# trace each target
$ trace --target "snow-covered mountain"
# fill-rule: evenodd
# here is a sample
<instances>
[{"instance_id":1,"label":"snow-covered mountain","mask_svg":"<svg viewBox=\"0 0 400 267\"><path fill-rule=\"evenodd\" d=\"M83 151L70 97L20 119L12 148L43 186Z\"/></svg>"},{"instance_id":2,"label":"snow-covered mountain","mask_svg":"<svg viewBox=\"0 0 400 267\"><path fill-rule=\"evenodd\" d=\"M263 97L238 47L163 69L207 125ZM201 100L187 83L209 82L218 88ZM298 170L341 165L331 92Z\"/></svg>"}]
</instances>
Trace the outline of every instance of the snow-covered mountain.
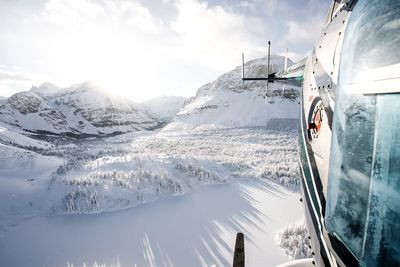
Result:
<instances>
[{"instance_id":1,"label":"snow-covered mountain","mask_svg":"<svg viewBox=\"0 0 400 267\"><path fill-rule=\"evenodd\" d=\"M103 134L152 128L161 125L158 116L127 100L108 95L92 83L88 82L62 89L48 83L14 95L0 105L0 266L41 266L45 264L55 266L96 264L124 266L135 264L139 266L169 265L186 266L209 265L228 266L232 255L226 248L234 244L235 233L239 230L256 237L246 249L253 256L249 265L259 266L267 262L272 266L287 260L287 255L279 247L276 236L284 228L280 244L291 240L289 223L303 220L303 211L298 199L297 132L295 127L282 131L268 131L260 127L224 127L263 125L275 118L289 118L297 116L297 87L272 84L265 99L265 82L241 82L239 67L199 89L196 96L186 101L170 128L176 127L178 131L141 131L106 137L77 140L62 138L35 138L26 135L27 131L75 134ZM179 101L161 99L153 102L153 110L163 116L176 112ZM259 59L246 63L247 76L265 76L266 59ZM273 57L274 71L280 69L282 58ZM56 216L77 213L96 213L96 216ZM284 246L299 254L303 247L290 246ZM189 131L181 131L178 126L200 127ZM222 127L209 127L203 124L222 124ZM144 203L149 203L137 209L127 209ZM182 251L188 249L186 244L192 245L182 258ZM166 219L171 227L164 231ZM281 216L284 208L290 216ZM304 244L305 233L298 243Z\"/></svg>"},{"instance_id":2,"label":"snow-covered mountain","mask_svg":"<svg viewBox=\"0 0 400 267\"><path fill-rule=\"evenodd\" d=\"M46 83L39 87L33 87L30 91L17 93L10 97L0 105L0 121L12 125L30 132L65 134L74 136L89 135L100 135L141 130L147 130L156 128L161 125L161 121L153 114L139 107L132 102L116 96L112 96L104 92L91 82L84 83L61 89L51 84Z\"/></svg>"},{"instance_id":3,"label":"snow-covered mountain","mask_svg":"<svg viewBox=\"0 0 400 267\"><path fill-rule=\"evenodd\" d=\"M242 74L241 65L232 70L222 75L214 81L199 88L195 96L186 100L184 106L179 112L172 123L167 126L164 130L169 130L179 128L191 128L206 124L215 124L231 126L265 126L272 119L295 119L298 115L298 105L299 87L291 85L283 84L278 82L270 83L267 90L267 81L250 81L242 82L241 78ZM267 58L264 57L246 62L245 67L245 77L266 77L267 69ZM270 73L276 72L282 70L284 65L284 57L278 55L273 53L271 57L271 66ZM290 60L288 64L293 64Z\"/></svg>"},{"instance_id":4,"label":"snow-covered mountain","mask_svg":"<svg viewBox=\"0 0 400 267\"><path fill-rule=\"evenodd\" d=\"M61 88L56 86L56 85L49 83L45 83L38 87L34 86L33 86L30 91L31 93L35 93L36 94L44 99L48 98L55 94L59 91L61 90Z\"/></svg>"},{"instance_id":5,"label":"snow-covered mountain","mask_svg":"<svg viewBox=\"0 0 400 267\"><path fill-rule=\"evenodd\" d=\"M171 121L180 110L182 108L185 101L185 98L180 96L163 96L152 99L139 103L139 105L143 107L147 110L158 115L160 119L167 122Z\"/></svg>"}]
</instances>

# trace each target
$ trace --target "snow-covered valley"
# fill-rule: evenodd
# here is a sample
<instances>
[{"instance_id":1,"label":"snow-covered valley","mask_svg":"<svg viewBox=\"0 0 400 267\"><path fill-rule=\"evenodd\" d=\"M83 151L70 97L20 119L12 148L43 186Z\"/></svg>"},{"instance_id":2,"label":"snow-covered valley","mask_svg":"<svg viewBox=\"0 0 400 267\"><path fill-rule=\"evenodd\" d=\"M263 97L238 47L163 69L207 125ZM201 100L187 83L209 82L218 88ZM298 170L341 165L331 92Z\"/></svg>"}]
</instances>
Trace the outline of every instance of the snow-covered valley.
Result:
<instances>
[{"instance_id":1,"label":"snow-covered valley","mask_svg":"<svg viewBox=\"0 0 400 267\"><path fill-rule=\"evenodd\" d=\"M0 259L4 266L59 266L101 263L109 266L118 262L124 267L134 262L139 266L225 266L230 264L236 231L245 232L249 266L259 266L266 261L273 266L288 259L276 240L277 232L285 226L302 220L303 216L298 194L297 151L295 121L283 120L274 124L286 125L287 129L258 127L248 128L216 128L198 129L190 132L174 131L133 133L97 140L59 143L56 148L41 151L44 156L32 152L31 164L14 169L12 177L6 171L11 168L1 170L1 216ZM33 161L47 161L44 166ZM2 162L7 162L3 155Z\"/></svg>"},{"instance_id":2,"label":"snow-covered valley","mask_svg":"<svg viewBox=\"0 0 400 267\"><path fill-rule=\"evenodd\" d=\"M23 222L9 230L0 240L0 257L2 266L81 266L85 265L90 266L160 266L231 266L236 233L240 231L245 234L247 266L275 266L289 259L284 250L279 247L276 234L289 224L303 220L303 212L297 194L263 180L242 180L220 185L211 185L198 187L187 194L165 198L130 209L93 215L51 216L41 216Z\"/></svg>"},{"instance_id":3,"label":"snow-covered valley","mask_svg":"<svg viewBox=\"0 0 400 267\"><path fill-rule=\"evenodd\" d=\"M205 127L191 131L171 131L131 133L108 138L70 142L61 142L47 150L42 148L39 155L33 151L27 164L15 167L10 175L10 167L1 169L1 215L0 260L4 266L65 266L69 263L78 266L97 263L109 266L118 262L124 267L134 262L139 266L227 266L231 261L235 235L239 230L245 233L249 266L260 266L267 261L271 267L288 259L275 237L280 229L303 220L303 212L298 198L297 139L295 120L286 119L275 122L269 129L265 127L238 128L218 127ZM25 155L26 151L16 150L9 160L14 162L16 155ZM2 164L7 163L7 157L3 155Z\"/></svg>"},{"instance_id":4,"label":"snow-covered valley","mask_svg":"<svg viewBox=\"0 0 400 267\"><path fill-rule=\"evenodd\" d=\"M114 106L116 99L98 93L98 101L92 98L93 88L54 89L48 85L5 100L0 108L0 235L0 266L90 266L98 264L108 266L201 266L231 266L236 232L244 232L246 240L246 262L248 266L275 266L293 257L307 256L307 247L302 240L306 235L298 223L303 224L303 210L300 203L297 155L297 141L298 87L274 83L265 91L265 82L242 83L238 76L241 69L237 68L200 88L195 96L186 100L179 113L175 107L182 104L183 99L156 100L146 109L121 100L125 109ZM155 130L141 123L146 120L160 128L160 114L153 114L147 110L155 110L154 102L169 108L164 117L173 121L161 129ZM265 67L265 58L246 63L249 76L261 75ZM65 115L66 124L59 124L53 115L59 113ZM75 128L76 116L84 120L84 126ZM43 111L53 108L57 111L43 117ZM276 58L272 61L276 70L282 58ZM65 129L79 135L65 135ZM32 103L32 99L38 102L31 109ZM59 126L65 127L57 132Z\"/></svg>"}]
</instances>

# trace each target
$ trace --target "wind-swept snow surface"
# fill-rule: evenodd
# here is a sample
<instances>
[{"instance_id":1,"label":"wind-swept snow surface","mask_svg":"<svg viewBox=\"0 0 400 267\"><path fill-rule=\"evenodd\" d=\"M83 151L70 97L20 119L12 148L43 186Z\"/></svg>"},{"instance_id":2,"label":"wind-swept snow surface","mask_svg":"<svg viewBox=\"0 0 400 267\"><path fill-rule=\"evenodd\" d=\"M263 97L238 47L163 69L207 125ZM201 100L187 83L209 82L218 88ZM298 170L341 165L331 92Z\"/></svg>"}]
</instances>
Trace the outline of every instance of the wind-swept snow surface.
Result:
<instances>
[{"instance_id":1,"label":"wind-swept snow surface","mask_svg":"<svg viewBox=\"0 0 400 267\"><path fill-rule=\"evenodd\" d=\"M287 254L275 243L276 232L284 225L302 219L303 213L298 195L270 182L257 179L219 185L201 187L186 195L167 198L131 209L115 212L89 216L85 215L46 217L40 217L24 222L13 228L0 240L0 261L2 266L67 266L67 262L76 266L99 264L129 266L192 266L231 266L236 233L240 231L245 234L246 258L246 266L274 266L288 260Z\"/></svg>"},{"instance_id":2,"label":"wind-swept snow surface","mask_svg":"<svg viewBox=\"0 0 400 267\"><path fill-rule=\"evenodd\" d=\"M223 183L236 178L267 178L292 189L297 189L298 183L298 177L296 131L281 132L274 130L268 130L264 128L220 128L200 129L189 132L182 132L178 131L141 134L129 134L107 139L99 142L82 143L75 147L69 147L64 152L70 153L70 159L53 174L49 187L55 194L52 209L53 213L94 213L113 210L132 206L156 199L161 196L184 193L201 184ZM285 125L291 121L284 121Z\"/></svg>"},{"instance_id":3,"label":"wind-swept snow surface","mask_svg":"<svg viewBox=\"0 0 400 267\"><path fill-rule=\"evenodd\" d=\"M97 264L131 266L229 266L232 262L235 235L239 231L245 233L246 251L247 266L275 266L290 258L280 246L285 247L292 256L303 256L295 248L296 238L286 234L279 242L275 238L285 226L304 220L298 193L299 177L297 159L297 121L299 88L274 82L266 92L266 83L260 82L241 83L239 67L199 89L196 96L188 100L171 123L158 132L149 130L162 124L158 117L125 100L103 94L90 82L63 89L50 84L14 95L0 105L0 209L0 266L91 266ZM263 76L266 68L266 58L246 62L248 76ZM273 72L283 64L283 58L273 55ZM281 242L286 242L295 252L289 251Z\"/></svg>"},{"instance_id":4,"label":"wind-swept snow surface","mask_svg":"<svg viewBox=\"0 0 400 267\"><path fill-rule=\"evenodd\" d=\"M246 234L246 258L249 266L273 266L289 259L276 240L277 232L286 225L301 221L303 217L298 195L297 148L295 121L277 120L268 127L251 128L205 127L188 132L181 131L147 132L131 133L110 138L58 143L56 147L41 151L42 162L48 162L49 166L39 168L35 174L19 173L17 178L1 173L1 208L0 266L65 266L69 263L78 266L97 263L110 265L119 261L120 265L157 266L225 266L231 264L235 235L239 230ZM21 159L31 165L35 158Z\"/></svg>"}]
</instances>

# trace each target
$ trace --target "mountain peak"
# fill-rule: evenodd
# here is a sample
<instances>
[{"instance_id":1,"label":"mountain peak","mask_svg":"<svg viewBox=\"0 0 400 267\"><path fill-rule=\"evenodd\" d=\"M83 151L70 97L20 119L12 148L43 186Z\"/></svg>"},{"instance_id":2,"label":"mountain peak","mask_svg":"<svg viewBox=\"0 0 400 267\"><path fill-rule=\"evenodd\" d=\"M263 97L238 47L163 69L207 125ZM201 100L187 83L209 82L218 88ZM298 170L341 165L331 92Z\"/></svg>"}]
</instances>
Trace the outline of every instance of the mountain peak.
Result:
<instances>
[{"instance_id":1,"label":"mountain peak","mask_svg":"<svg viewBox=\"0 0 400 267\"><path fill-rule=\"evenodd\" d=\"M46 82L39 86L40 87L33 86L29 92L34 93L44 98L48 97L55 94L56 93L62 89L52 83Z\"/></svg>"},{"instance_id":2,"label":"mountain peak","mask_svg":"<svg viewBox=\"0 0 400 267\"><path fill-rule=\"evenodd\" d=\"M218 125L239 126L243 127L264 126L276 119L280 120L293 119L297 118L298 111L298 98L300 90L298 86L283 84L279 82L275 82L269 85L267 91L267 82L254 80L243 82L241 78L242 74L242 66L237 66L235 69L223 74L213 81L204 85L198 89L195 96L187 100L182 108L172 122L164 130L183 128L194 128L205 124ZM268 57L255 59L245 62L245 77L267 77L267 71ZM273 52L270 62L269 74L282 70L284 66L284 57ZM291 60L287 62L291 65Z\"/></svg>"}]
</instances>

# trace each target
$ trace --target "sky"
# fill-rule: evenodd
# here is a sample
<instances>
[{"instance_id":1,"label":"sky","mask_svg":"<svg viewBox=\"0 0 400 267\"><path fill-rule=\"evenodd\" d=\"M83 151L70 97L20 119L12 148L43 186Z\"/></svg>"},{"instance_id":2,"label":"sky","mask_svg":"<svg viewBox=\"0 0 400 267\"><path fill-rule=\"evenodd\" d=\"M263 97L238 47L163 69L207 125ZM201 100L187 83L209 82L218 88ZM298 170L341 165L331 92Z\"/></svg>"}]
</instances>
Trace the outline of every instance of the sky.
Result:
<instances>
[{"instance_id":1,"label":"sky","mask_svg":"<svg viewBox=\"0 0 400 267\"><path fill-rule=\"evenodd\" d=\"M17 92L29 90L33 85L37 86L44 82L50 82L60 87L64 87L90 80L109 92L123 96L135 101L141 101L164 95L192 96L200 86L215 79L220 75L241 64L241 53L245 52L246 60L266 55L266 44L270 39L274 51L283 55L289 48L289 57L295 61L303 58L313 49L314 43L318 37L331 0L128 0L0 0L0 96L9 96Z\"/></svg>"}]
</instances>

